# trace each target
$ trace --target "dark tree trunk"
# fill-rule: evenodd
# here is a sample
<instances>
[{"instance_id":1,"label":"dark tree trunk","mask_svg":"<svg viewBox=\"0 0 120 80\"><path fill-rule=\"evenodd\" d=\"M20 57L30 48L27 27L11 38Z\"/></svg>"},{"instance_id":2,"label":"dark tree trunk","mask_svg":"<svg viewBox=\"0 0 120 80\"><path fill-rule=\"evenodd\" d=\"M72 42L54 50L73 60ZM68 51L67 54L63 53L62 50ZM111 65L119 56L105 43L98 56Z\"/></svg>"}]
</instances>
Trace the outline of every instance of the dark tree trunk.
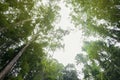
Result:
<instances>
[{"instance_id":1,"label":"dark tree trunk","mask_svg":"<svg viewBox=\"0 0 120 80\"><path fill-rule=\"evenodd\" d=\"M39 35L39 31L40 32L39 30L37 33L33 35L33 38L29 41L28 42L21 50L8 64L0 73L0 80L4 80L2 79L4 78L7 73L8 75L8 73L12 68L14 65L19 59L22 55L23 53L26 49L32 42L36 40Z\"/></svg>"},{"instance_id":2,"label":"dark tree trunk","mask_svg":"<svg viewBox=\"0 0 120 80\"><path fill-rule=\"evenodd\" d=\"M30 44L30 42L26 44L22 49L11 61L0 73L0 80L2 80L5 76L11 69L13 66L21 56L26 49Z\"/></svg>"}]
</instances>

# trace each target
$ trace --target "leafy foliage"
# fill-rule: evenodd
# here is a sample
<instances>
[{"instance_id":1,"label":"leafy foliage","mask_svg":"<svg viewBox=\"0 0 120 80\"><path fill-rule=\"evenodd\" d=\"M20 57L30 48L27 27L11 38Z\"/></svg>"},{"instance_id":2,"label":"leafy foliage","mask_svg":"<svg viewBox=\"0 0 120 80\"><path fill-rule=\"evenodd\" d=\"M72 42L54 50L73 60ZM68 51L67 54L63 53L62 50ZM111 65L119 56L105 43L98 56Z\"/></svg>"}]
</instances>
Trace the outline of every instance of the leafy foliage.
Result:
<instances>
[{"instance_id":1,"label":"leafy foliage","mask_svg":"<svg viewBox=\"0 0 120 80\"><path fill-rule=\"evenodd\" d=\"M2 72L7 65L17 56L19 52L21 52L24 47L28 47L22 52L22 56L12 65L12 69L10 71L4 78L4 80L39 80L37 79L46 80L57 80L60 75L62 75L61 70L63 69L63 65L59 63L55 60L51 58L48 57L48 50L54 50L57 48L63 47L62 43L61 45L62 35L63 37L66 33L67 32L63 30L59 28L60 29L56 29L54 24L57 19L58 15L59 16L58 12L60 9L58 5L57 6L58 1L56 0L51 0L46 3L42 2L45 0L11 0L13 1L7 0L3 0L1 1L0 2L0 71Z\"/></svg>"},{"instance_id":2,"label":"leafy foliage","mask_svg":"<svg viewBox=\"0 0 120 80\"><path fill-rule=\"evenodd\" d=\"M63 71L63 80L79 80L78 77L74 64L69 64L66 66L65 67Z\"/></svg>"},{"instance_id":3,"label":"leafy foliage","mask_svg":"<svg viewBox=\"0 0 120 80\"><path fill-rule=\"evenodd\" d=\"M66 0L67 3L71 5L72 5L73 12L71 14L72 20L74 24L78 27L82 27L80 28L83 29L83 33L88 36L86 39L87 42L85 42L83 49L84 52L88 54L87 55L86 57L80 54L77 55L76 58L78 64L80 64L82 62L84 65L83 71L85 80L91 79L98 80L116 80L120 79L119 74L120 76L120 71L119 59L120 57L119 52L120 48L119 43L120 43L119 39L120 35L120 1L118 0L99 0L101 1L95 0L70 0L68 1ZM99 37L98 38L97 40L89 41L91 40L87 41L87 40L89 36Z\"/></svg>"}]
</instances>

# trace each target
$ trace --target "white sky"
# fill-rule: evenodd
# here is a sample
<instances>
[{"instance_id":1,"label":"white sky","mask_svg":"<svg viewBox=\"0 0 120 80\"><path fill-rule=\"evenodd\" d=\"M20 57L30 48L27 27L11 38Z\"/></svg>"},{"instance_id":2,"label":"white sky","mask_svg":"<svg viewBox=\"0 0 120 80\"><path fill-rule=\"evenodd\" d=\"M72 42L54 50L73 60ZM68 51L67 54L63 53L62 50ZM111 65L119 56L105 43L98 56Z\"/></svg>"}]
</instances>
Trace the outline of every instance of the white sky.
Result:
<instances>
[{"instance_id":1,"label":"white sky","mask_svg":"<svg viewBox=\"0 0 120 80\"><path fill-rule=\"evenodd\" d=\"M81 53L81 48L83 44L83 40L82 31L78 30L80 29L75 28L75 27L71 22L70 16L69 15L71 11L69 10L71 9L66 7L64 2L62 1L64 0L61 0L59 5L61 8L60 14L61 18L60 22L56 25L59 29L59 27L65 30L69 30L71 31L69 35L64 36L63 40L64 38L63 42L65 45L64 49L57 49L52 56L65 66L70 63L71 63L75 64L75 66L77 70L80 74L77 76L81 79L83 79L84 74L81 72L83 67L83 65L76 65L75 61L75 58L76 54ZM48 0L43 0L44 5L46 3L47 3ZM85 16L84 17L85 19Z\"/></svg>"},{"instance_id":2,"label":"white sky","mask_svg":"<svg viewBox=\"0 0 120 80\"><path fill-rule=\"evenodd\" d=\"M64 41L62 42L66 45L65 46L64 50L56 50L54 53L53 57L58 60L58 61L64 65L67 65L69 63L74 63L75 65L75 59L74 61L76 54L77 54L81 52L81 47L83 43L83 40L81 31L76 29L72 23L71 22L69 17L70 11L70 9L64 6L66 5L61 1L60 4L61 9L60 13L61 17L61 21L60 22L57 26L59 26L63 29L67 30L71 30L70 34L64 37Z\"/></svg>"}]
</instances>

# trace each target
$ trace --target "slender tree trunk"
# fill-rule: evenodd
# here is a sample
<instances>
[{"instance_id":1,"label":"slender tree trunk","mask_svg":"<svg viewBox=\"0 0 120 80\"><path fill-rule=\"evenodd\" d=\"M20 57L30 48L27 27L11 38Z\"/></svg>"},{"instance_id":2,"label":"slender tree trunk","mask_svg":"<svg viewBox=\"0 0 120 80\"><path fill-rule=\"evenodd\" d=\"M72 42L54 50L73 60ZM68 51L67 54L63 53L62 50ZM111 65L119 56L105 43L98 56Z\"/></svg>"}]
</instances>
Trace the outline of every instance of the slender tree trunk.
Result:
<instances>
[{"instance_id":1,"label":"slender tree trunk","mask_svg":"<svg viewBox=\"0 0 120 80\"><path fill-rule=\"evenodd\" d=\"M2 80L5 76L11 69L13 66L21 56L26 49L30 44L30 42L26 44L22 49L11 61L0 73L0 80Z\"/></svg>"},{"instance_id":2,"label":"slender tree trunk","mask_svg":"<svg viewBox=\"0 0 120 80\"><path fill-rule=\"evenodd\" d=\"M43 76L41 76L41 80L44 80L44 73L43 71L41 75Z\"/></svg>"},{"instance_id":3,"label":"slender tree trunk","mask_svg":"<svg viewBox=\"0 0 120 80\"><path fill-rule=\"evenodd\" d=\"M37 34L33 35L33 38L29 41L28 42L21 50L8 64L0 73L0 80L3 80L6 74L11 70L14 65L19 59L22 55L23 53L30 44L35 40L36 40L36 39L39 35L39 31Z\"/></svg>"}]
</instances>

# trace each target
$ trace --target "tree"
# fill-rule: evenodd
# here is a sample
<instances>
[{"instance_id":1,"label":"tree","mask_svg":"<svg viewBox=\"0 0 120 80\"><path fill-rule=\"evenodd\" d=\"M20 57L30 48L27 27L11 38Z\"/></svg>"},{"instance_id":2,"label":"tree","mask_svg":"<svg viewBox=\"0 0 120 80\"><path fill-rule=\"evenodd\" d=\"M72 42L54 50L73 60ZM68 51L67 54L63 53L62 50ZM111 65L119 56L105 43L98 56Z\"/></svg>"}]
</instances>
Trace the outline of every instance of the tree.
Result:
<instances>
[{"instance_id":1,"label":"tree","mask_svg":"<svg viewBox=\"0 0 120 80\"><path fill-rule=\"evenodd\" d=\"M119 49L120 51L119 47L116 47L113 45L108 44L102 41L93 41L89 42L86 42L84 45L83 49L87 54L88 55L78 54L76 57L77 62L78 64L82 63L84 66L83 71L85 80L86 79L92 79L90 78L97 80L101 79L102 80L108 80L119 79L120 72L118 71L120 71L119 68L120 67L119 63L119 59L120 55L119 54Z\"/></svg>"},{"instance_id":2,"label":"tree","mask_svg":"<svg viewBox=\"0 0 120 80\"><path fill-rule=\"evenodd\" d=\"M81 0L82 1L75 0L71 0L69 1L65 1L67 2L71 4L72 4L73 8L73 12L71 14L73 23L75 23L77 27L78 26L82 25L82 27L84 32L82 33L85 33L89 35L91 33L92 35L97 33L98 34L102 36L102 37L106 37L108 36L113 39L117 40L119 43L119 23L120 25L119 21L119 17L118 19L119 15L118 16L119 12L119 8L115 6L118 5L120 5L119 0L113 1L103 0L99 1L95 0L91 2L90 0L85 1Z\"/></svg>"},{"instance_id":3,"label":"tree","mask_svg":"<svg viewBox=\"0 0 120 80\"><path fill-rule=\"evenodd\" d=\"M31 43L38 44L45 44L43 45L47 47L45 48L49 48L52 50L53 50L58 47L61 47L60 41L63 35L65 35L65 31L64 31L61 29L55 29L54 25L54 21L57 19L58 15L57 16L59 8L56 4L54 0L50 1L49 0L47 4L44 4L42 0L41 1L33 0L30 1L28 0L21 1L23 0L18 1L14 0L12 1L7 0L3 1L0 1L0 41L0 72L0 79L4 78L9 72L9 70L11 74L12 72L20 67L22 70L22 67L20 66L22 63L23 62L19 61L20 56L21 58L25 56L21 56L28 50L29 53L29 47L33 44ZM21 75L17 76L21 79L22 79L24 74L29 73L27 72L31 70L27 69L28 71L24 71L26 72ZM29 54L28 59L30 59L31 54ZM27 62L26 64L29 68L29 64ZM16 68L13 66L17 65L18 67ZM39 55L35 55L37 56L41 55L41 52ZM56 31L58 31L57 35L56 32ZM36 46L38 45L34 45L34 47ZM34 51L33 54L35 53ZM41 48L40 50L42 50ZM24 62L24 59L23 60ZM34 70L34 67L33 68Z\"/></svg>"},{"instance_id":4,"label":"tree","mask_svg":"<svg viewBox=\"0 0 120 80\"><path fill-rule=\"evenodd\" d=\"M47 58L49 59L44 59L42 62L43 67L42 70L42 80L63 80L61 79L62 75L62 71L64 67L62 64L61 64L56 60L52 58ZM40 75L41 75L41 74L40 73ZM35 78L35 80L36 80L36 79Z\"/></svg>"},{"instance_id":5,"label":"tree","mask_svg":"<svg viewBox=\"0 0 120 80\"><path fill-rule=\"evenodd\" d=\"M119 6L120 4L119 0L113 0L115 1L107 0L99 0L101 1L95 0L85 0L87 1L81 0L70 0L68 1L66 0L67 3L71 5L72 5L72 9L73 11L71 14L72 20L74 24L78 27L82 26L81 27L81 30L82 28L84 34L88 36L86 39L87 40L89 36L94 36L98 38L97 40L86 42L83 48L83 51L87 53L88 57L87 60L83 58L86 58L84 57L79 57L78 55L77 60L79 64L80 61L84 62L87 61L84 66L85 66L83 70L84 70L84 75L88 75L87 76L90 80L89 76L93 79L98 80L102 79L103 80L115 80L116 78L119 79L119 71L120 65L118 65L119 61L118 58L120 58L119 52L118 52L120 49L118 44L120 43L120 21L120 10ZM95 76L102 74L102 78ZM91 64L87 64L90 60ZM98 72L99 73L94 73L94 72ZM100 66L100 70L99 68ZM102 68L102 72L101 70ZM85 79L85 76L84 77Z\"/></svg>"},{"instance_id":6,"label":"tree","mask_svg":"<svg viewBox=\"0 0 120 80\"><path fill-rule=\"evenodd\" d=\"M33 78L35 75L36 74L40 71L42 67L41 64L43 57L45 57L45 54L42 48L42 44L34 43L30 44L30 45L26 50L23 55L18 61L10 72L4 79L5 80L9 80L10 79L15 80L20 78L26 80L31 80L29 79L33 80Z\"/></svg>"},{"instance_id":7,"label":"tree","mask_svg":"<svg viewBox=\"0 0 120 80\"><path fill-rule=\"evenodd\" d=\"M63 71L63 80L79 80L78 77L78 75L75 68L74 64L69 64L66 66L65 67Z\"/></svg>"},{"instance_id":8,"label":"tree","mask_svg":"<svg viewBox=\"0 0 120 80\"><path fill-rule=\"evenodd\" d=\"M12 70L4 79L5 80L10 80L8 79L15 80L19 80L17 79L26 80L39 80L37 79L44 80L57 80L60 76L61 78L62 73L61 72L63 69L63 65L57 62L57 60L52 59L54 58L46 57L48 56L47 53L46 54L43 48L44 44L33 43L31 44L30 45L24 53L23 55L16 64Z\"/></svg>"},{"instance_id":9,"label":"tree","mask_svg":"<svg viewBox=\"0 0 120 80\"><path fill-rule=\"evenodd\" d=\"M119 48L114 46L115 45L111 45L107 46L107 44L101 41L96 41L94 42L89 43L91 44L87 44L87 46L86 51L91 59L91 61L96 61L94 60L98 61L101 67L104 71L104 75L108 77L107 78L108 80L117 79L115 78L119 79L120 71L119 69L120 65L117 64L119 64L119 60L118 59L120 56L118 51L120 50ZM114 76L113 74L114 72Z\"/></svg>"},{"instance_id":10,"label":"tree","mask_svg":"<svg viewBox=\"0 0 120 80\"><path fill-rule=\"evenodd\" d=\"M85 55L82 53L78 54L77 54L75 58L77 63L77 65L84 65L83 70L82 68L82 73L84 73L84 80L89 80L93 79L98 80L104 80L103 77L103 71L101 71L101 68L99 64L98 64L94 61L89 58L89 55Z\"/></svg>"}]
</instances>

